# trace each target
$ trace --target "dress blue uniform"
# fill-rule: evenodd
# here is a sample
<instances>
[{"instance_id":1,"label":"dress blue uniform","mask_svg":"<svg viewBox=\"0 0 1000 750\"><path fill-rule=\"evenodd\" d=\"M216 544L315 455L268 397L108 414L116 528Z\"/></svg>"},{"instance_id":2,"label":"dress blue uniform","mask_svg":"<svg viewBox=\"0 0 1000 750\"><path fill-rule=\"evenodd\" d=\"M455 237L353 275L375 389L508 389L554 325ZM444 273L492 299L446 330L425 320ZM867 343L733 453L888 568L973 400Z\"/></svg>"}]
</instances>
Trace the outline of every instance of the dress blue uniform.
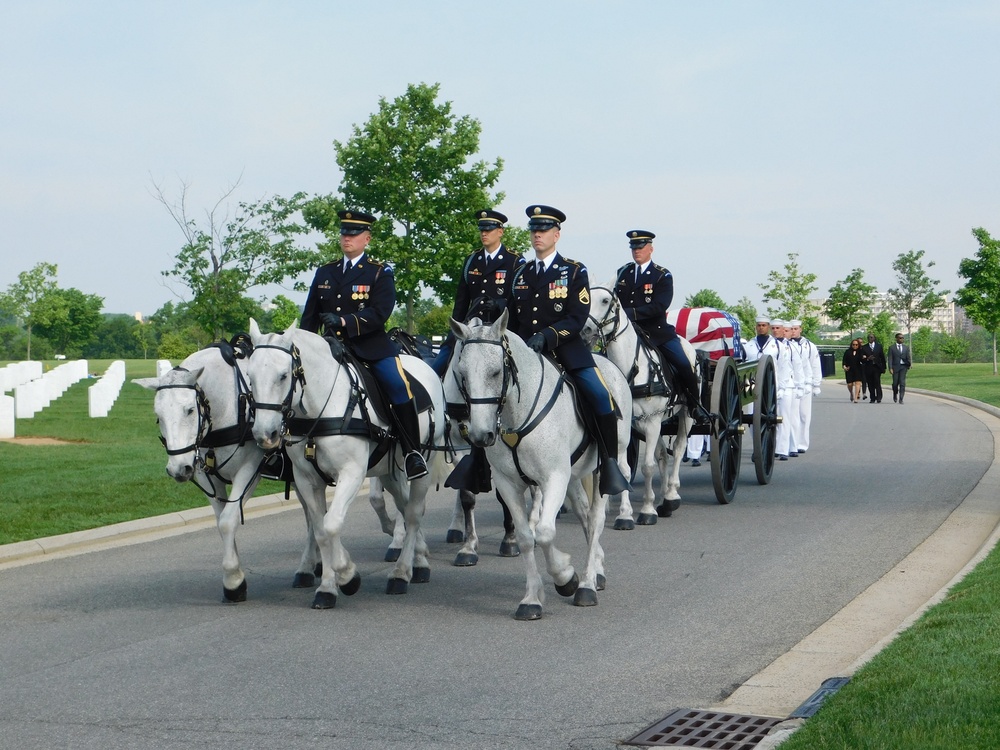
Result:
<instances>
[{"instance_id":1,"label":"dress blue uniform","mask_svg":"<svg viewBox=\"0 0 1000 750\"><path fill-rule=\"evenodd\" d=\"M325 336L337 340L368 365L389 399L399 438L404 448L407 478L411 480L427 474L426 465L420 453L419 423L415 404L398 355L398 349L385 331L385 326L394 308L396 299L394 276L391 264L370 259L365 252L352 260L347 257L320 267L315 274L302 315L302 328L316 333L323 326ZM370 230L376 218L372 215L355 211L340 211L341 235L354 236Z\"/></svg>"},{"instance_id":2,"label":"dress blue uniform","mask_svg":"<svg viewBox=\"0 0 1000 750\"><path fill-rule=\"evenodd\" d=\"M538 261L527 263L515 273L509 308L508 329L522 338L536 351L551 351L557 360L570 375L595 415L598 432L596 436L601 455L601 494L617 494L627 490L629 485L617 465L617 417L614 399L595 364L592 351L580 335L590 312L590 294L587 270L582 263L565 258L555 251L547 268L539 271ZM551 206L536 205L526 208L531 232L559 229L566 215Z\"/></svg>"},{"instance_id":3,"label":"dress blue uniform","mask_svg":"<svg viewBox=\"0 0 1000 750\"><path fill-rule=\"evenodd\" d=\"M506 307L515 271L524 265L524 259L501 244L491 260L485 248L467 256L459 282L452 315L455 320L466 322L473 317L477 317L487 324L495 322ZM479 230L484 231L500 228L507 222L507 217L500 212L489 210L476 211ZM454 334L450 332L434 361L433 367L440 377L444 375L454 348Z\"/></svg>"},{"instance_id":4,"label":"dress blue uniform","mask_svg":"<svg viewBox=\"0 0 1000 750\"><path fill-rule=\"evenodd\" d=\"M645 333L651 344L659 350L681 380L680 385L690 406L696 410L701 406L697 379L673 325L666 321L666 313L672 303L673 293L673 281L670 270L650 262L637 274L638 268L636 262L630 262L618 269L615 292L624 311L634 325ZM647 230L631 230L626 233L632 248L643 247L655 238L655 234Z\"/></svg>"}]
</instances>

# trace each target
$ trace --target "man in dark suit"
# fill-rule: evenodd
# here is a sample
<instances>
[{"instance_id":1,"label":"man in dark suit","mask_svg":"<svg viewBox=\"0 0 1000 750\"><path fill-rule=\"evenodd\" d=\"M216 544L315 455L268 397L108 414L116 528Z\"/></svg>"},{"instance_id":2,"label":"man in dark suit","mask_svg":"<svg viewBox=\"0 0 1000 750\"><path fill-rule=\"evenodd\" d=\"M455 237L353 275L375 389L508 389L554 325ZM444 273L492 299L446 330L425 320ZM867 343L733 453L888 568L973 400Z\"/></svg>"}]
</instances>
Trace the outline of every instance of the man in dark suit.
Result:
<instances>
[{"instance_id":1,"label":"man in dark suit","mask_svg":"<svg viewBox=\"0 0 1000 750\"><path fill-rule=\"evenodd\" d=\"M504 214L490 209L475 212L483 248L467 256L459 282L452 315L455 320L466 322L475 316L487 324L492 324L506 308L514 273L525 262L522 256L512 252L502 244L505 223L509 220ZM454 334L450 332L432 366L439 376L444 376L454 347Z\"/></svg>"},{"instance_id":2,"label":"man in dark suit","mask_svg":"<svg viewBox=\"0 0 1000 750\"><path fill-rule=\"evenodd\" d=\"M371 226L377 219L371 214L352 210L337 212L340 219L340 242L343 258L320 267L316 273L308 294L302 317L302 328L317 333L322 323L325 336L339 342L367 364L390 401L390 409L405 456L404 462L407 479L412 480L428 474L426 464L420 452L420 435L417 409L398 356L398 349L386 333L385 326L395 306L396 296L393 269L389 263L370 259L365 252L371 239Z\"/></svg>"},{"instance_id":3,"label":"man in dark suit","mask_svg":"<svg viewBox=\"0 0 1000 750\"><path fill-rule=\"evenodd\" d=\"M873 334L869 333L867 339L868 343L861 350L863 374L867 383L867 388L870 404L881 403L883 395L881 381L881 374L885 372L886 366L886 359L884 349Z\"/></svg>"},{"instance_id":4,"label":"man in dark suit","mask_svg":"<svg viewBox=\"0 0 1000 750\"><path fill-rule=\"evenodd\" d=\"M897 333L895 337L896 343L888 349L888 362L892 379L893 401L902 404L904 398L907 372L911 365L910 348L903 343L904 338L901 333Z\"/></svg>"},{"instance_id":5,"label":"man in dark suit","mask_svg":"<svg viewBox=\"0 0 1000 750\"><path fill-rule=\"evenodd\" d=\"M635 326L645 333L650 343L659 350L663 357L677 375L679 382L675 384L691 415L699 422L708 422L708 415L701 402L697 377L676 333L674 326L667 322L666 313L672 303L673 291L673 279L669 270L652 262L654 233L647 230L632 230L626 233L633 259L618 270L615 291L625 313Z\"/></svg>"},{"instance_id":6,"label":"man in dark suit","mask_svg":"<svg viewBox=\"0 0 1000 750\"><path fill-rule=\"evenodd\" d=\"M564 258L555 250L566 215L552 206L534 205L527 208L528 226L536 258L516 270L508 309L510 314L508 329L522 338L536 353L551 352L574 381L580 394L590 407L596 419L597 432L596 439L601 460L600 491L602 495L618 494L630 488L617 463L618 450L616 405L595 363L593 354L580 335L590 312L589 280L586 267L577 261Z\"/></svg>"}]
</instances>

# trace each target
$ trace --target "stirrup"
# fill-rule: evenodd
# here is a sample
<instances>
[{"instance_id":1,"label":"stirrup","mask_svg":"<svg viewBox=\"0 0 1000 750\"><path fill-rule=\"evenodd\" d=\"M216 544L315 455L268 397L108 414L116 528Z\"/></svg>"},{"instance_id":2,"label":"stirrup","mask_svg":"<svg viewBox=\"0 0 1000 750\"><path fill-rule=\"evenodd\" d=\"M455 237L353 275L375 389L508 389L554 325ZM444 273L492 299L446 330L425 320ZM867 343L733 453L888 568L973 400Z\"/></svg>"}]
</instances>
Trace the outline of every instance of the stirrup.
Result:
<instances>
[{"instance_id":1,"label":"stirrup","mask_svg":"<svg viewBox=\"0 0 1000 750\"><path fill-rule=\"evenodd\" d=\"M422 455L418 451L413 451L406 455L404 462L405 470L407 478L410 481L420 478L428 474L428 470L426 464Z\"/></svg>"}]
</instances>

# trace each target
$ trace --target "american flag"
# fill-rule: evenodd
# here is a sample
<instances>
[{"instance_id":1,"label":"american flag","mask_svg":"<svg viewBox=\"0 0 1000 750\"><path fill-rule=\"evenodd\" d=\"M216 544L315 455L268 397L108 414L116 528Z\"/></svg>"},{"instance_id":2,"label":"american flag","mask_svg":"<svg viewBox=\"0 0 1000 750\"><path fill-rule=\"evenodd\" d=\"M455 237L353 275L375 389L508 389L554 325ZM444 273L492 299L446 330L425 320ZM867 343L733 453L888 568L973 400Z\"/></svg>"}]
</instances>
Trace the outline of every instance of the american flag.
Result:
<instances>
[{"instance_id":1,"label":"american flag","mask_svg":"<svg viewBox=\"0 0 1000 750\"><path fill-rule=\"evenodd\" d=\"M740 324L738 319L730 313L711 308L700 307L698 308L683 308L667 311L666 315L667 321L675 327L678 335L688 340L696 350L706 352L712 360L717 360L726 355L732 356L739 360L744 357L740 335Z\"/></svg>"}]
</instances>

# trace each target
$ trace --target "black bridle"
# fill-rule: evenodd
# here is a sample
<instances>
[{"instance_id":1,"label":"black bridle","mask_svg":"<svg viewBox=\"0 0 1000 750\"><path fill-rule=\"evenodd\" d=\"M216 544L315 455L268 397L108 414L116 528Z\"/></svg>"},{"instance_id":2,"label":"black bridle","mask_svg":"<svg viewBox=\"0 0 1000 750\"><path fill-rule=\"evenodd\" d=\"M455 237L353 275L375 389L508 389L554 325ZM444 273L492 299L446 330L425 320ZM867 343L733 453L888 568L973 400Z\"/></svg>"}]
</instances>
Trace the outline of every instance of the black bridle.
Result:
<instances>
[{"instance_id":1,"label":"black bridle","mask_svg":"<svg viewBox=\"0 0 1000 750\"><path fill-rule=\"evenodd\" d=\"M299 405L302 409L302 399L306 380L299 350L294 344L288 347L268 344L261 344L254 347L253 353L263 349L273 349L287 354L290 358L290 371L291 377L288 391L280 403L267 403L251 400L253 410L276 411L282 414L281 431L283 437L287 432L287 422L297 414L292 406L296 385L301 383Z\"/></svg>"},{"instance_id":2,"label":"black bridle","mask_svg":"<svg viewBox=\"0 0 1000 750\"><path fill-rule=\"evenodd\" d=\"M601 289L609 293L612 303L608 311L602 319L598 320L592 315L588 314L588 319L594 322L597 332L599 340L599 347L602 352L606 352L608 344L616 340L627 329L627 324L623 325L619 328L623 314L621 305L616 294L611 290L604 287L593 287L592 290ZM611 333L608 335L604 335L604 326L611 320L613 314L613 324Z\"/></svg>"},{"instance_id":3,"label":"black bridle","mask_svg":"<svg viewBox=\"0 0 1000 750\"><path fill-rule=\"evenodd\" d=\"M157 386L156 391L177 389L182 390L192 390L195 394L196 408L198 419L198 428L194 442L181 448L170 448L161 432L159 438L165 449L168 456L181 455L192 451L196 453L196 462L202 461L197 455L202 443L211 431L211 412L210 405L201 387L196 382L192 384L170 384ZM172 369L181 372L190 372L185 368L179 366Z\"/></svg>"}]
</instances>

